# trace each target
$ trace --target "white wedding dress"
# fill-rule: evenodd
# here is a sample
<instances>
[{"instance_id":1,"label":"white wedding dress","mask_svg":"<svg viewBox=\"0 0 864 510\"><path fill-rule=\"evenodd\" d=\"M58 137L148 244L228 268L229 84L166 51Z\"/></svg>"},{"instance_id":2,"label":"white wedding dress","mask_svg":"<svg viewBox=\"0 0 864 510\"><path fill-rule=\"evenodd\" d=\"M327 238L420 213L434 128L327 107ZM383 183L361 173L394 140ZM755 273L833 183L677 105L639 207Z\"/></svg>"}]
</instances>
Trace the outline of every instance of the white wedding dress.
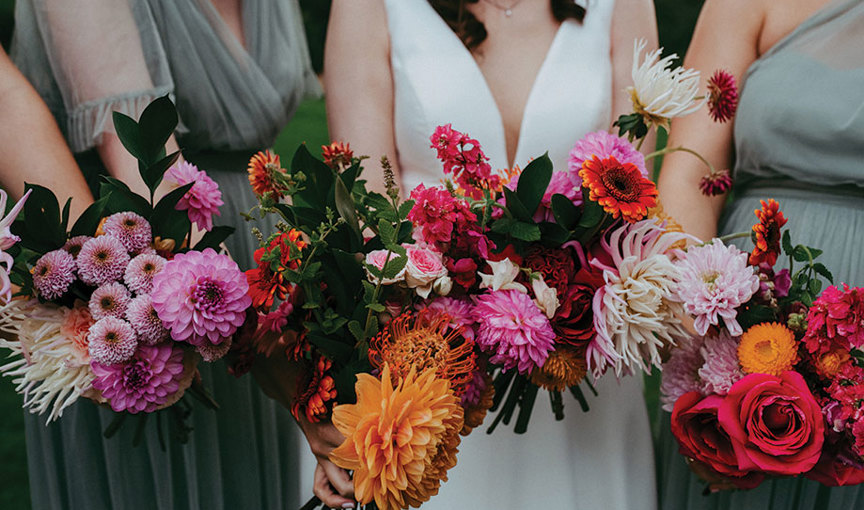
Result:
<instances>
[{"instance_id":1,"label":"white wedding dress","mask_svg":"<svg viewBox=\"0 0 864 510\"><path fill-rule=\"evenodd\" d=\"M556 508L602 510L656 509L655 471L650 430L642 392L641 375L617 381L610 374L597 383L599 397L587 396L591 409L584 414L569 393L564 395L566 419L555 422L548 399L539 394L527 434L516 435L510 426L500 425L491 436L485 432L490 420L462 441L457 464L437 496L422 506L426 509L511 509ZM394 122L399 165L405 194L417 184L436 185L444 177L429 140L436 126L447 123L479 140L494 169L508 167L504 130L499 110L475 60L459 39L425 0L386 0L391 46L391 61L395 91ZM570 19L562 23L537 76L524 111L515 163L523 168L530 160L548 151L557 171L566 169L568 152L581 136L610 126L611 88L610 28L613 0L594 0L589 3L583 24Z\"/></svg>"}]
</instances>

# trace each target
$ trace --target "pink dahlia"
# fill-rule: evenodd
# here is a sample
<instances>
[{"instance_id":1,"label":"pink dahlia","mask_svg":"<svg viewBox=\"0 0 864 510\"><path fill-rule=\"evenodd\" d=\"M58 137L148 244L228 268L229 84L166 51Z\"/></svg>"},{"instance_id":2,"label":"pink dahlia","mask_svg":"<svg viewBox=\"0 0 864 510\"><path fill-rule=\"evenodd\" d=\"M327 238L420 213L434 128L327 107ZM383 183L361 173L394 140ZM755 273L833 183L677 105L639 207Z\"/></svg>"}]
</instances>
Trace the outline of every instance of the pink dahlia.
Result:
<instances>
[{"instance_id":1,"label":"pink dahlia","mask_svg":"<svg viewBox=\"0 0 864 510\"><path fill-rule=\"evenodd\" d=\"M51 300L59 298L65 294L69 287L75 279L75 261L72 255L61 249L49 252L41 257L31 271L32 273L34 286L39 295L44 299Z\"/></svg>"},{"instance_id":2,"label":"pink dahlia","mask_svg":"<svg viewBox=\"0 0 864 510\"><path fill-rule=\"evenodd\" d=\"M172 166L166 173L165 177L166 181L178 187L182 186L191 182L195 183L192 187L177 204L176 210L187 210L190 221L196 224L200 230L210 231L213 226L212 216L220 216L219 206L223 205L222 195L217 183L210 178L205 172L200 170L194 165L185 161L181 161Z\"/></svg>"},{"instance_id":3,"label":"pink dahlia","mask_svg":"<svg viewBox=\"0 0 864 510\"><path fill-rule=\"evenodd\" d=\"M198 346L195 349L205 362L214 362L224 357L229 351L232 345L232 340L230 337L220 344L216 345L208 343Z\"/></svg>"},{"instance_id":4,"label":"pink dahlia","mask_svg":"<svg viewBox=\"0 0 864 510\"><path fill-rule=\"evenodd\" d=\"M678 346L671 351L670 358L662 365L661 400L664 410L671 412L676 402L682 395L694 391L700 391L701 380L698 372L705 360L700 350L702 343L702 338L694 337L680 341Z\"/></svg>"},{"instance_id":5,"label":"pink dahlia","mask_svg":"<svg viewBox=\"0 0 864 510\"><path fill-rule=\"evenodd\" d=\"M449 317L451 326L462 327L462 335L469 340L474 340L475 336L475 332L474 328L476 323L472 304L466 299L461 299L446 297L440 297L433 300L428 300L418 304L416 308L419 311L424 309L428 311L433 319L443 315Z\"/></svg>"},{"instance_id":6,"label":"pink dahlia","mask_svg":"<svg viewBox=\"0 0 864 510\"><path fill-rule=\"evenodd\" d=\"M586 135L581 139L577 141L570 153L568 161L568 172L574 186L579 190L583 184L579 174L585 161L590 161L595 156L601 160L613 157L621 164L633 164L638 168L644 177L648 178L648 173L643 155L638 151L626 139L605 131L597 131Z\"/></svg>"},{"instance_id":7,"label":"pink dahlia","mask_svg":"<svg viewBox=\"0 0 864 510\"><path fill-rule=\"evenodd\" d=\"M167 261L161 256L154 254L142 254L136 256L131 260L124 273L124 281L130 290L136 294L149 293L152 289L153 279L164 267Z\"/></svg>"},{"instance_id":8,"label":"pink dahlia","mask_svg":"<svg viewBox=\"0 0 864 510\"><path fill-rule=\"evenodd\" d=\"M184 341L196 346L206 343L219 344L231 336L244 321L246 309L251 305L251 299L247 294L249 286L245 275L228 256L219 254L209 248L201 252L193 251L175 256L154 279L151 295L154 307L175 341Z\"/></svg>"},{"instance_id":9,"label":"pink dahlia","mask_svg":"<svg viewBox=\"0 0 864 510\"><path fill-rule=\"evenodd\" d=\"M678 297L684 304L685 310L695 318L695 330L701 335L705 335L710 325L719 326L721 318L731 335L738 336L744 332L736 319L738 307L747 302L759 288L759 278L748 264L748 254L743 252L733 245L726 246L718 239L714 239L712 243L689 248L686 252L680 252L676 263L680 273L678 289Z\"/></svg>"},{"instance_id":10,"label":"pink dahlia","mask_svg":"<svg viewBox=\"0 0 864 510\"><path fill-rule=\"evenodd\" d=\"M489 361L502 365L504 369L517 368L521 374L528 375L534 367L542 367L550 351L554 349L555 334L549 321L527 294L514 290L503 290L486 293L475 298L474 314L478 323L478 331L476 340L483 350L493 353Z\"/></svg>"},{"instance_id":11,"label":"pink dahlia","mask_svg":"<svg viewBox=\"0 0 864 510\"><path fill-rule=\"evenodd\" d=\"M836 286L829 286L812 305L807 315L807 331L804 338L804 342L809 352L815 354L824 354L836 348L854 348L861 349L864 345L864 289L858 288L850 288L847 284L843 284L842 290Z\"/></svg>"},{"instance_id":12,"label":"pink dahlia","mask_svg":"<svg viewBox=\"0 0 864 510\"><path fill-rule=\"evenodd\" d=\"M112 236L103 235L86 241L81 248L77 258L78 274L82 281L89 285L97 286L120 279L123 275L130 259L128 254L120 241Z\"/></svg>"},{"instance_id":13,"label":"pink dahlia","mask_svg":"<svg viewBox=\"0 0 864 510\"><path fill-rule=\"evenodd\" d=\"M122 364L106 365L92 362L91 366L96 377L92 386L101 392L102 396L107 399L115 412L127 411L134 414L141 412L149 413L158 409L172 398L180 389L180 384L184 371L183 359L184 355L182 348L171 343L164 343L152 346L140 346L132 358Z\"/></svg>"},{"instance_id":14,"label":"pink dahlia","mask_svg":"<svg viewBox=\"0 0 864 510\"><path fill-rule=\"evenodd\" d=\"M126 361L134 355L138 344L136 333L129 323L121 319L109 316L97 321L90 329L88 336L88 347L91 361L99 364L110 365Z\"/></svg>"},{"instance_id":15,"label":"pink dahlia","mask_svg":"<svg viewBox=\"0 0 864 510\"><path fill-rule=\"evenodd\" d=\"M137 252L149 246L152 241L152 235L151 226L144 217L132 212L120 212L107 217L103 225L103 230L105 234L117 238L123 245L128 252Z\"/></svg>"},{"instance_id":16,"label":"pink dahlia","mask_svg":"<svg viewBox=\"0 0 864 510\"><path fill-rule=\"evenodd\" d=\"M699 390L704 394L713 394L726 395L733 384L745 376L740 366L738 356L739 339L731 336L723 329L719 334L706 337L702 342L701 353L705 362L698 372L702 384Z\"/></svg>"},{"instance_id":17,"label":"pink dahlia","mask_svg":"<svg viewBox=\"0 0 864 510\"><path fill-rule=\"evenodd\" d=\"M126 318L132 326L137 334L139 342L148 345L153 345L162 341L168 338L168 332L158 314L153 306L150 294L141 294L130 301L126 310Z\"/></svg>"},{"instance_id":18,"label":"pink dahlia","mask_svg":"<svg viewBox=\"0 0 864 510\"><path fill-rule=\"evenodd\" d=\"M734 76L725 70L716 70L708 81L708 89L709 93L708 104L709 112L712 118L716 122L723 123L732 119L737 109L738 103L738 92Z\"/></svg>"},{"instance_id":19,"label":"pink dahlia","mask_svg":"<svg viewBox=\"0 0 864 510\"><path fill-rule=\"evenodd\" d=\"M90 236L82 235L73 237L66 241L62 249L70 253L73 257L77 257L82 247L88 240L93 238Z\"/></svg>"},{"instance_id":20,"label":"pink dahlia","mask_svg":"<svg viewBox=\"0 0 864 510\"><path fill-rule=\"evenodd\" d=\"M89 309L93 318L97 321L106 317L112 317L123 318L130 300L130 294L126 287L119 283L115 282L111 282L103 285L96 289L91 295L89 303Z\"/></svg>"}]
</instances>

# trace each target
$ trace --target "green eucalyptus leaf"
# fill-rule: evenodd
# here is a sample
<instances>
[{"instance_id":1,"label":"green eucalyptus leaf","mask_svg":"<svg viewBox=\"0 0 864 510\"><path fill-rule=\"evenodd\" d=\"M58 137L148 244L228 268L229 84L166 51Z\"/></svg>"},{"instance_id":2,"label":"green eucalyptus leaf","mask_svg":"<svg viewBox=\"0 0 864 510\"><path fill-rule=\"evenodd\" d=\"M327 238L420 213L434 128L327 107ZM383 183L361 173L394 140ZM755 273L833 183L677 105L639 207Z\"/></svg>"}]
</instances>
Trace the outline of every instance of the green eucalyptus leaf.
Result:
<instances>
[{"instance_id":1,"label":"green eucalyptus leaf","mask_svg":"<svg viewBox=\"0 0 864 510\"><path fill-rule=\"evenodd\" d=\"M553 171L553 166L547 152L541 156L531 161L520 174L516 192L522 204L525 208L532 216L539 206L545 193L551 179Z\"/></svg>"}]
</instances>

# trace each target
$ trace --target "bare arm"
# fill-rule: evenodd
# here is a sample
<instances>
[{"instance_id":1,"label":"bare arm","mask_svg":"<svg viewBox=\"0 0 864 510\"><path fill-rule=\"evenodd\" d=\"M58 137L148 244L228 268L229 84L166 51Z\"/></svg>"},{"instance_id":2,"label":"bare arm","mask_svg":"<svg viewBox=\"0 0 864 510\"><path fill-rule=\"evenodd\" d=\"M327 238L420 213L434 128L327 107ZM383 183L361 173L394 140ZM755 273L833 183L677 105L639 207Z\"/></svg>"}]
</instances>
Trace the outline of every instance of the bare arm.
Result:
<instances>
[{"instance_id":1,"label":"bare arm","mask_svg":"<svg viewBox=\"0 0 864 510\"><path fill-rule=\"evenodd\" d=\"M17 199L23 194L25 182L43 185L55 193L62 204L71 197L71 218L77 218L93 201L93 197L53 117L37 93L18 70L4 52L0 49L0 185Z\"/></svg>"},{"instance_id":2,"label":"bare arm","mask_svg":"<svg viewBox=\"0 0 864 510\"><path fill-rule=\"evenodd\" d=\"M764 18L761 1L741 0L707 0L700 15L684 65L701 71L703 91L709 77L717 69L724 69L734 75L739 84L746 70L758 56L758 44ZM707 241L716 235L717 223L726 196L706 197L699 191L699 181L709 172L704 165L690 154L680 152L666 155L658 183L661 201L666 212L675 218L687 232ZM703 110L674 121L668 143L670 147L683 146L697 151L718 169L729 169L733 163L733 122L717 123Z\"/></svg>"},{"instance_id":3,"label":"bare arm","mask_svg":"<svg viewBox=\"0 0 864 510\"><path fill-rule=\"evenodd\" d=\"M378 159L386 154L398 175L393 123L394 93L389 55L389 39L385 8L382 0L333 0L325 49L325 82L327 114L331 140L349 142L355 154L370 156L365 176L369 183L369 190L384 192L383 172Z\"/></svg>"}]
</instances>

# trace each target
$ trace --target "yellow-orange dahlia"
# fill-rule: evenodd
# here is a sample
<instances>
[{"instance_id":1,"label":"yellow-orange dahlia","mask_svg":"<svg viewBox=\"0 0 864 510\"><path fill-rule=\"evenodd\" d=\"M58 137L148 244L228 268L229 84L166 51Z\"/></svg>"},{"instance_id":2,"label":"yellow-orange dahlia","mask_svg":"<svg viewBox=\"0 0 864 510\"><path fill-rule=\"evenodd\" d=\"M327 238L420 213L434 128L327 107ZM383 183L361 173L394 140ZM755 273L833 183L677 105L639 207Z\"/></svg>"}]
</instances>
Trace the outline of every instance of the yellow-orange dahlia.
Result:
<instances>
[{"instance_id":1,"label":"yellow-orange dahlia","mask_svg":"<svg viewBox=\"0 0 864 510\"><path fill-rule=\"evenodd\" d=\"M278 182L279 175L284 175L287 171L281 167L279 156L272 153L269 151L259 152L251 158L248 167L248 178L255 194L259 197L270 191L274 198L278 199L283 197L286 189L282 183Z\"/></svg>"},{"instance_id":2,"label":"yellow-orange dahlia","mask_svg":"<svg viewBox=\"0 0 864 510\"><path fill-rule=\"evenodd\" d=\"M473 351L474 342L463 336L461 328L455 328L451 326L449 317L445 314L434 316L424 310L418 313L406 312L391 320L383 330L371 340L368 354L371 364L379 370L388 364L396 377L405 377L412 368L422 371L431 370L440 378L449 380L453 391L457 397L462 395L476 368L476 357Z\"/></svg>"},{"instance_id":3,"label":"yellow-orange dahlia","mask_svg":"<svg viewBox=\"0 0 864 510\"><path fill-rule=\"evenodd\" d=\"M583 380L587 372L587 362L584 356L574 349L558 345L555 350L551 352L542 367L535 368L530 375L530 381L534 384L548 390L555 391L561 391L578 384Z\"/></svg>"},{"instance_id":4,"label":"yellow-orange dahlia","mask_svg":"<svg viewBox=\"0 0 864 510\"><path fill-rule=\"evenodd\" d=\"M647 215L648 209L656 205L658 192L653 182L643 176L639 168L631 163L621 163L613 156L601 159L595 155L589 160L585 160L579 174L583 181L583 186L589 189L589 198L602 206L604 210L615 218L621 217L631 223L641 220Z\"/></svg>"},{"instance_id":5,"label":"yellow-orange dahlia","mask_svg":"<svg viewBox=\"0 0 864 510\"><path fill-rule=\"evenodd\" d=\"M776 262L781 248L781 228L786 224L787 220L779 209L779 205L775 200L769 199L768 201L760 200L762 208L753 211L759 220L752 228L754 242L755 246L749 257L749 264L755 266L763 262L773 266Z\"/></svg>"},{"instance_id":6,"label":"yellow-orange dahlia","mask_svg":"<svg viewBox=\"0 0 864 510\"><path fill-rule=\"evenodd\" d=\"M437 378L431 369L421 373L413 369L403 378L392 377L389 365L384 365L380 380L369 374L359 374L355 388L357 396L356 404L338 405L333 410L332 423L347 439L330 453L330 460L340 467L354 471L355 496L360 503L369 504L374 500L381 510L402 509L419 505L436 493L441 480L445 479L447 470L454 465L463 419L463 411L457 399L450 390L449 380Z\"/></svg>"},{"instance_id":7,"label":"yellow-orange dahlia","mask_svg":"<svg viewBox=\"0 0 864 510\"><path fill-rule=\"evenodd\" d=\"M784 372L792 369L798 360L798 345L793 332L783 325L775 322L758 324L750 328L742 335L738 349L738 355L741 366L745 373L760 373L778 376Z\"/></svg>"}]
</instances>

